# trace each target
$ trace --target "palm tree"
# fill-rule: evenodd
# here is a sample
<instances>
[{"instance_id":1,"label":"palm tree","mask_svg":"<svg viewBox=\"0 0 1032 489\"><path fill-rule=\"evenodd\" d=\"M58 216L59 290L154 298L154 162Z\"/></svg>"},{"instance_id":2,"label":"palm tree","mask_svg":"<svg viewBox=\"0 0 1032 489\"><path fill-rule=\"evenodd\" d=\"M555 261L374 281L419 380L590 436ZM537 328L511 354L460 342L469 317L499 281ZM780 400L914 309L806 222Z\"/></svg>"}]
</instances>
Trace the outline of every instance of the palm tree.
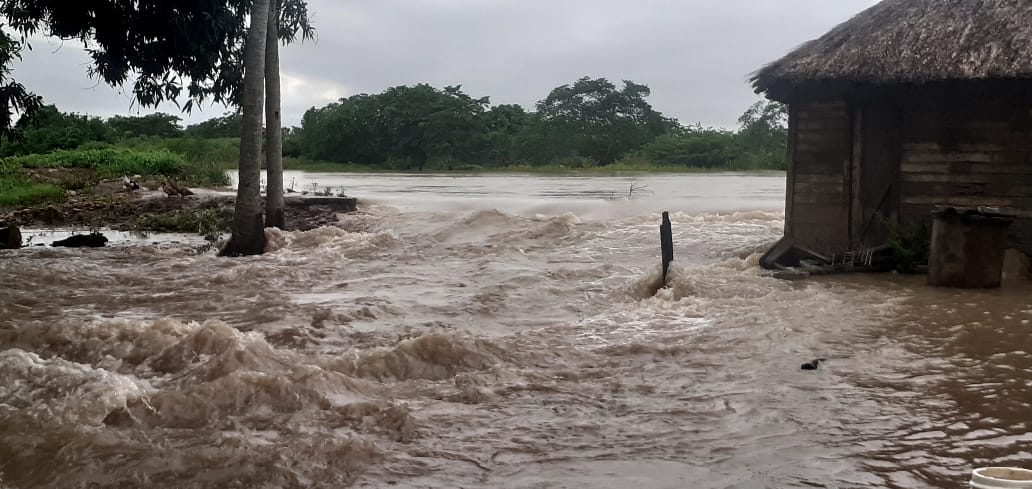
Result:
<instances>
[{"instance_id":1,"label":"palm tree","mask_svg":"<svg viewBox=\"0 0 1032 489\"><path fill-rule=\"evenodd\" d=\"M270 7L266 46L265 45L266 129L266 161L267 175L265 227L276 227L281 229L285 227L283 184L281 101L279 57L279 0L270 0Z\"/></svg>"},{"instance_id":2,"label":"palm tree","mask_svg":"<svg viewBox=\"0 0 1032 489\"><path fill-rule=\"evenodd\" d=\"M266 50L270 17L270 0L254 0L251 12L251 23L247 36L244 58L244 74L242 104L242 129L240 146L239 177L231 237L219 253L220 256L237 256L263 254L266 243L261 206L260 186L262 133L266 63Z\"/></svg>"}]
</instances>

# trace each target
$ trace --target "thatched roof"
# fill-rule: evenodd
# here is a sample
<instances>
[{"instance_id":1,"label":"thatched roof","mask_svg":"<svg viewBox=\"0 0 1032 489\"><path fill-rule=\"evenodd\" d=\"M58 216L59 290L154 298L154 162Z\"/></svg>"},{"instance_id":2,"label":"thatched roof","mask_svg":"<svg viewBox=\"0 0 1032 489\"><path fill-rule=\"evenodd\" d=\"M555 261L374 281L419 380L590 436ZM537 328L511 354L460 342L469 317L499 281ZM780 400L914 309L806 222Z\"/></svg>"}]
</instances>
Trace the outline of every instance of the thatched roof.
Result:
<instances>
[{"instance_id":1,"label":"thatched roof","mask_svg":"<svg viewBox=\"0 0 1032 489\"><path fill-rule=\"evenodd\" d=\"M835 28L821 38L806 43L789 54L754 73L751 78L755 91L781 101L789 97L793 88L815 84L855 84L878 85L912 84L951 81L1032 79L1032 0L885 0Z\"/></svg>"}]
</instances>

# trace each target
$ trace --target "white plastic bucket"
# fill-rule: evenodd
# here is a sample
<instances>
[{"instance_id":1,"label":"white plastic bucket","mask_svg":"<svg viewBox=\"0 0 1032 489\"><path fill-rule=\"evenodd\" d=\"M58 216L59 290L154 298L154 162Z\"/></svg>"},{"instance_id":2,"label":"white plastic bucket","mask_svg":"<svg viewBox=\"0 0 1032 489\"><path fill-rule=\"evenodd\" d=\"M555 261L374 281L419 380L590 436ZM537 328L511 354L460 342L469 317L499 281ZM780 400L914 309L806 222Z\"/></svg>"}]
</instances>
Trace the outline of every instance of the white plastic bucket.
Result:
<instances>
[{"instance_id":1,"label":"white plastic bucket","mask_svg":"<svg viewBox=\"0 0 1032 489\"><path fill-rule=\"evenodd\" d=\"M1032 470L1010 467L987 467L974 469L969 487L977 489L1032 489Z\"/></svg>"}]
</instances>

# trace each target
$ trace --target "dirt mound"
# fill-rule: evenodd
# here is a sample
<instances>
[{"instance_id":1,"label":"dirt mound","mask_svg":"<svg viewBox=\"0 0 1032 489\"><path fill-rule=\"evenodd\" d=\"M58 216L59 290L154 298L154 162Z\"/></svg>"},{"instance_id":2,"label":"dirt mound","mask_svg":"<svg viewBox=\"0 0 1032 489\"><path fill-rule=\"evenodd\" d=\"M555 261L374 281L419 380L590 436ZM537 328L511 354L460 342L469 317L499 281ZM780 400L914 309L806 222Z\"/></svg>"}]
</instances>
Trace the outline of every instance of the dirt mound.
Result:
<instances>
[{"instance_id":1,"label":"dirt mound","mask_svg":"<svg viewBox=\"0 0 1032 489\"><path fill-rule=\"evenodd\" d=\"M37 226L104 227L122 230L132 229L134 224L140 216L172 213L187 210L201 209L232 210L236 198L231 194L207 193L195 198L170 198L147 195L132 197L127 195L99 198L76 198L60 204L51 204L19 209L0 215L0 223L25 227ZM337 223L337 214L355 211L357 202L355 198L324 198L290 197L285 200L288 230L308 230Z\"/></svg>"}]
</instances>

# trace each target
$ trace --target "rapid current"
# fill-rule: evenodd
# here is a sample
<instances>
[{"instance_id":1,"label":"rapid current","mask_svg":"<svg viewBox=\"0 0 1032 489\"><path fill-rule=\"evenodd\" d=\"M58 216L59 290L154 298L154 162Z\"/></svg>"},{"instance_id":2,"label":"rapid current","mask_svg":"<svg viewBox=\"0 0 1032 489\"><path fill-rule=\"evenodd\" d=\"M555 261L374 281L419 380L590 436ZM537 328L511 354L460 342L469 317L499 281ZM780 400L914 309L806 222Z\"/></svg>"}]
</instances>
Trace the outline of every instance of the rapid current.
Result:
<instances>
[{"instance_id":1,"label":"rapid current","mask_svg":"<svg viewBox=\"0 0 1032 489\"><path fill-rule=\"evenodd\" d=\"M148 487L153 488L391 487L396 488L658 488L963 487L973 466L1032 465L1032 287L1020 282L989 292L931 289L918 277L886 275L829 277L792 282L765 277L757 265L759 254L783 234L784 175L725 174L593 177L289 174L295 189L333 187L360 198L360 212L340 216L341 227L299 232L271 231L268 254L229 260L198 250L197 238L117 240L109 248L80 250L38 247L0 253L0 488ZM652 295L659 282L659 212L671 211L676 246L670 287ZM801 362L828 358L817 371L801 371Z\"/></svg>"}]
</instances>

